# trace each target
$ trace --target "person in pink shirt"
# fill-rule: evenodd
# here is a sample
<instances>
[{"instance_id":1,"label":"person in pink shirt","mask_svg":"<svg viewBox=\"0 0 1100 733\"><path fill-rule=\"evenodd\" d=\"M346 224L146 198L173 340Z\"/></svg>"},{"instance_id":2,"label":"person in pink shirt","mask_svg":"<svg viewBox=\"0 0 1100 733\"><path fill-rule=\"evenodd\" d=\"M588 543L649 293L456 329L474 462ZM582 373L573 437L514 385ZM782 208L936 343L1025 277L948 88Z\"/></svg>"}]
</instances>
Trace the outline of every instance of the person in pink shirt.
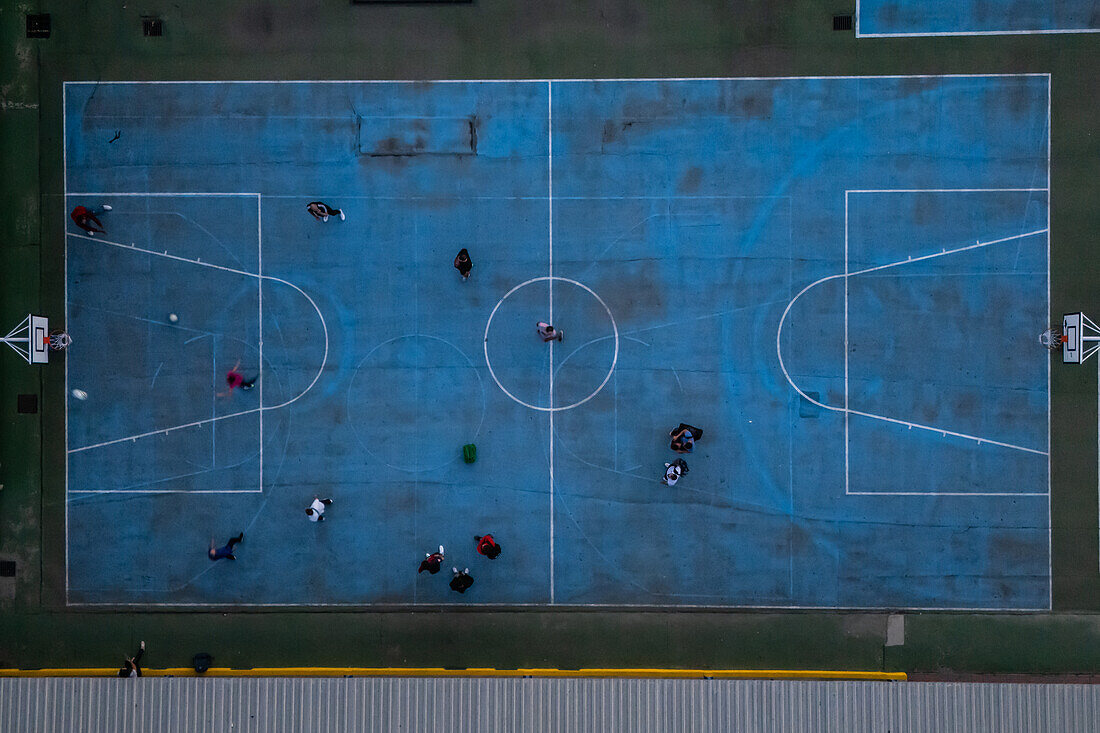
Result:
<instances>
[{"instance_id":1,"label":"person in pink shirt","mask_svg":"<svg viewBox=\"0 0 1100 733\"><path fill-rule=\"evenodd\" d=\"M225 392L218 393L218 396L226 396L231 394L234 389L239 388L243 390L251 390L260 375L257 375L250 380L246 380L241 372L238 371L240 367L240 360L238 360L234 367L226 373L226 382L229 389Z\"/></svg>"}]
</instances>

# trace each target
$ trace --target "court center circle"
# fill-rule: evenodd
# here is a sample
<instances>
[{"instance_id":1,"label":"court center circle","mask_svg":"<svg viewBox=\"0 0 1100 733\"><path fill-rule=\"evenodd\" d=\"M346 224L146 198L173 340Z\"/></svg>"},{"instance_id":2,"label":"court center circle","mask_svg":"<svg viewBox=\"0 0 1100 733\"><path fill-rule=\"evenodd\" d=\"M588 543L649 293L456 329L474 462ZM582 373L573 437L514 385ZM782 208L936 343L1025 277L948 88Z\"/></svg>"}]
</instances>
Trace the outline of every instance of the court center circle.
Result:
<instances>
[{"instance_id":1,"label":"court center circle","mask_svg":"<svg viewBox=\"0 0 1100 733\"><path fill-rule=\"evenodd\" d=\"M493 380L501 391L514 401L530 409L546 412L556 412L573 409L591 400L606 386L616 367L619 348L619 332L612 312L604 300L593 290L579 281L559 276L540 276L525 281L515 286L504 295L492 309L485 328L484 339L484 351L486 364ZM536 282L558 281L573 285L587 292L600 304L607 314L612 325L614 340L614 350L611 365L603 380L592 393L582 399L567 405L551 407L531 404L512 394L500 381L493 368L488 349L488 339L493 320L498 310L507 299L521 289Z\"/></svg>"}]
</instances>

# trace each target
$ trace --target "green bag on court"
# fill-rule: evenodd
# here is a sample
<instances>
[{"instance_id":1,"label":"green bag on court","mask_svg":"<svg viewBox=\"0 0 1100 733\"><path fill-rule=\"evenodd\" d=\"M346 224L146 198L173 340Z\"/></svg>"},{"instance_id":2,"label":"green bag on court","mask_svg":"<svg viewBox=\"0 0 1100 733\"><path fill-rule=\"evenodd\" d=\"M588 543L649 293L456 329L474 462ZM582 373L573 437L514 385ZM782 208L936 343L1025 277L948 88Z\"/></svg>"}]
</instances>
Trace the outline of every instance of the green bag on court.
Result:
<instances>
[{"instance_id":1,"label":"green bag on court","mask_svg":"<svg viewBox=\"0 0 1100 733\"><path fill-rule=\"evenodd\" d=\"M463 458L464 462L468 464L475 463L477 455L476 444L467 444L462 447Z\"/></svg>"}]
</instances>

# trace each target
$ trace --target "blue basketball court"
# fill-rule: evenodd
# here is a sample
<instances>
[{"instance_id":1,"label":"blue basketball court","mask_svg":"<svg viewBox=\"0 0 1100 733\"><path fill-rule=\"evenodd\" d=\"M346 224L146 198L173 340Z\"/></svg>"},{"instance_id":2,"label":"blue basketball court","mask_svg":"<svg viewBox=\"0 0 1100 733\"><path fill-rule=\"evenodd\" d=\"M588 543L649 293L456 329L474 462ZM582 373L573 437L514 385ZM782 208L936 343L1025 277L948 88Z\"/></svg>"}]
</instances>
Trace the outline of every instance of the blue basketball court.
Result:
<instances>
[{"instance_id":1,"label":"blue basketball court","mask_svg":"<svg viewBox=\"0 0 1100 733\"><path fill-rule=\"evenodd\" d=\"M959 0L856 0L856 35L862 37L892 36L991 35L1061 33L1087 33L1100 31L1100 3L1094 0Z\"/></svg>"},{"instance_id":2,"label":"blue basketball court","mask_svg":"<svg viewBox=\"0 0 1100 733\"><path fill-rule=\"evenodd\" d=\"M67 589L70 604L279 605L526 604L866 608L1046 609L1050 606L1049 356L1036 342L1049 319L1049 76L1043 75L747 79L237 83L66 83L64 90L67 207L109 205L102 233L90 237L67 220L67 388L88 393L68 403ZM683 421L705 429L678 485L662 485L671 429ZM206 550L242 531L236 561L210 562ZM448 589L450 566L469 567L476 583L462 596ZM490 531L504 548L496 561L476 555L473 537ZM346 220L314 221L305 205L319 199L345 211ZM227 393L224 374L238 363L257 388ZM417 574L420 559L443 544L445 572ZM303 511L315 496L334 498L323 523L311 523ZM534 331L540 319L565 330L564 341L544 344ZM451 266L461 247L474 259L468 283ZM461 460L466 443L477 444L477 463Z\"/></svg>"}]
</instances>

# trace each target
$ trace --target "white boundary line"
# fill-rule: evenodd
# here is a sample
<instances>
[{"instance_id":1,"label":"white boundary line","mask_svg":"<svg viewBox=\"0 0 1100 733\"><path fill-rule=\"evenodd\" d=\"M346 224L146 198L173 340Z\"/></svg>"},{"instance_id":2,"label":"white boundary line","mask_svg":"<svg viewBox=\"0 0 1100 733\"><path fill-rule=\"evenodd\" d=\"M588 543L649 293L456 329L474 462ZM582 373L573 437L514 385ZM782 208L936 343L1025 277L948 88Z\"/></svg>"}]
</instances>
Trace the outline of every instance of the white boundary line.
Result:
<instances>
[{"instance_id":1,"label":"white boundary line","mask_svg":"<svg viewBox=\"0 0 1100 733\"><path fill-rule=\"evenodd\" d=\"M624 82L746 81L823 80L937 78L975 78L1048 77L1048 186L1050 182L1050 101L1049 72L1036 73L936 74L813 76L733 77L603 78L581 79L499 79L373 80L270 80L200 81L63 81L63 192L67 203L67 89L68 85L89 85L114 84L125 85L148 84L388 84L443 83L514 83L545 81L549 83L571 83L609 81ZM1024 612L1048 611L1050 607L1006 609L999 607L842 606L770 605L740 605L735 608L755 609L862 610L1016 611ZM73 603L69 601L69 548L68 499L65 503L65 557L66 605L76 606L131 607L239 607L240 604L226 603ZM247 605L261 607L389 607L390 604L299 604L261 603ZM124 193L116 192L102 195L121 196L237 196L250 194L216 192L202 193ZM313 306L321 319L325 337L325 351L322 363L322 371L326 362L329 345L327 327L319 309L306 293L291 283L275 278L267 278L282 282L298 290ZM653 604L582 604L579 608L599 607L616 608L652 608L661 606ZM500 607L544 607L546 604L468 604L473 606ZM730 609L730 605L678 605L674 608L703 608ZM68 311L67 288L67 236L65 250L65 311L67 320ZM68 412L66 407L65 421L66 448L68 439ZM320 370L306 391L312 388L321 374ZM66 394L68 393L68 365L66 360ZM858 38L858 14L859 0L857 0L856 33ZM1048 232L1048 294L1049 290L1049 236ZM264 407L259 409L276 409L290 403L269 408ZM68 494L68 480L66 471L66 490ZM1048 198L1048 228L1050 203ZM392 604L397 607L411 604ZM777 333L777 351L779 347L779 337ZM551 446L554 433L551 428ZM551 410L551 425L554 416ZM791 382L797 391L802 392ZM302 396L304 392L290 402Z\"/></svg>"},{"instance_id":2,"label":"white boundary line","mask_svg":"<svg viewBox=\"0 0 1100 733\"><path fill-rule=\"evenodd\" d=\"M975 31L918 32L861 33L860 28L861 6L861 0L856 0L855 17L855 37L861 38L908 37L967 36L1006 35L1038 35L1080 33L1093 33L1100 32L1100 29L1093 28L1083 29L1056 29L1032 30Z\"/></svg>"},{"instance_id":3,"label":"white boundary line","mask_svg":"<svg viewBox=\"0 0 1100 733\"><path fill-rule=\"evenodd\" d=\"M258 306L258 358L257 373L259 377L258 398L260 409L260 414L258 422L259 456L259 464L258 477L260 493L264 490L264 477L263 472L264 466L263 393L265 378L263 374L264 370L263 351L263 306L262 293L263 281L262 250L262 209L261 196L258 192L256 196L257 218L257 271L258 277L257 284Z\"/></svg>"},{"instance_id":4,"label":"white boundary line","mask_svg":"<svg viewBox=\"0 0 1100 733\"><path fill-rule=\"evenodd\" d=\"M843 326L844 330L843 346L844 350L844 444L845 494L849 495L850 477L850 419L849 380L849 281L850 277L849 256L849 192L845 190L844 199L844 318Z\"/></svg>"},{"instance_id":5,"label":"white boundary line","mask_svg":"<svg viewBox=\"0 0 1100 733\"><path fill-rule=\"evenodd\" d=\"M1052 124L1052 76L1048 75L1047 84L1048 89L1047 144L1047 169L1046 184L1048 188L1047 197L1047 213L1046 222L1048 230L1047 235L1047 291L1048 313L1051 306L1051 237L1050 230L1053 225L1051 217L1051 205L1052 195L1050 190L1052 186L1051 171L1051 156L1053 131ZM1048 608L1053 609L1053 568L1052 535L1053 514L1052 505L1053 486L1052 479L1052 462L1048 456L1048 603ZM1052 422L1052 392L1051 365L1048 359L1047 369L1048 383L1048 449L1053 453L1051 426ZM1100 451L1098 451L1098 461L1100 461Z\"/></svg>"},{"instance_id":6,"label":"white boundary line","mask_svg":"<svg viewBox=\"0 0 1100 733\"><path fill-rule=\"evenodd\" d=\"M971 193L994 192L1045 192L1050 189L1043 187L1030 187L1028 188L917 188L895 189L846 189L845 194L855 193L859 194L872 193Z\"/></svg>"},{"instance_id":7,"label":"white boundary line","mask_svg":"<svg viewBox=\"0 0 1100 733\"><path fill-rule=\"evenodd\" d=\"M256 192L75 192L64 194L68 196L95 196L128 197L170 197L174 198L183 197L257 197L261 195Z\"/></svg>"},{"instance_id":8,"label":"white boundary line","mask_svg":"<svg viewBox=\"0 0 1100 733\"><path fill-rule=\"evenodd\" d=\"M82 80L64 81L65 85L91 85L95 86L114 85L177 85L266 84L358 84L365 85L388 84L469 84L490 83L494 84L537 83L650 82L762 81L801 80L835 80L858 79L863 80L921 78L987 78L1048 76L1048 72L1024 72L1016 73L905 74L881 75L846 75L834 76L818 75L796 76L740 76L680 77L638 77L628 78L606 77L584 78L533 78L435 79L347 80L192 80L141 81L129 80Z\"/></svg>"},{"instance_id":9,"label":"white boundary line","mask_svg":"<svg viewBox=\"0 0 1100 733\"><path fill-rule=\"evenodd\" d=\"M66 355L64 370L65 399L64 425L65 467L64 486L65 490L64 501L64 514L65 534L64 538L65 568L64 572L65 592L65 603L69 604L69 569L70 565L69 550L70 544L69 521L69 429L69 361ZM63 233L67 228L68 217L67 162L67 87L63 82L62 92L63 203L62 222ZM67 264L68 260L68 237L63 234L63 310L65 321L64 326L67 331L69 327L68 288Z\"/></svg>"},{"instance_id":10,"label":"white boundary line","mask_svg":"<svg viewBox=\"0 0 1100 733\"><path fill-rule=\"evenodd\" d=\"M555 527L554 523L555 499L554 494L555 488L554 471L555 465L554 442L554 343L551 340L549 356L549 510L549 592L551 606L555 601ZM553 267L553 170L552 82L547 81L548 105L548 250L549 322L554 324L553 307L553 288L554 284Z\"/></svg>"},{"instance_id":11,"label":"white boundary line","mask_svg":"<svg viewBox=\"0 0 1100 733\"><path fill-rule=\"evenodd\" d=\"M87 495L102 494L196 494L262 494L262 489L218 489L196 490L164 489L70 489L68 494L83 494Z\"/></svg>"},{"instance_id":12,"label":"white boundary line","mask_svg":"<svg viewBox=\"0 0 1100 733\"><path fill-rule=\"evenodd\" d=\"M69 454L82 452L129 441L133 441L161 434L165 434L194 427L215 423L219 421L261 412L264 408L257 407L247 410L203 419L187 423L154 430L88 445L67 450ZM89 490L82 490L85 494ZM70 490L74 493L78 490Z\"/></svg>"},{"instance_id":13,"label":"white boundary line","mask_svg":"<svg viewBox=\"0 0 1100 733\"><path fill-rule=\"evenodd\" d=\"M1076 34L1099 33L1100 29L1059 29L1057 30L1017 30L995 31L968 31L946 32L885 33L865 34L856 32L857 38L886 38L909 37L949 37L972 36L1035 35Z\"/></svg>"},{"instance_id":14,"label":"white boundary line","mask_svg":"<svg viewBox=\"0 0 1100 733\"><path fill-rule=\"evenodd\" d=\"M557 608L564 610L575 609L581 610L593 608L667 610L676 611L698 609L723 611L754 610L853 611L894 611L967 612L1013 614L1029 614L1050 612L1048 607L1024 607L1016 608L994 607L884 606L757 605L677 604L673 605L630 603L589 603L585 604L557 604ZM226 601L217 603L103 602L71 602L67 606L86 607L120 608L133 607L166 608L224 608L228 610L247 608L375 608L397 609L406 608L452 610L476 608L494 608L498 609L523 608L546 609L546 603L346 603L241 603Z\"/></svg>"}]
</instances>

